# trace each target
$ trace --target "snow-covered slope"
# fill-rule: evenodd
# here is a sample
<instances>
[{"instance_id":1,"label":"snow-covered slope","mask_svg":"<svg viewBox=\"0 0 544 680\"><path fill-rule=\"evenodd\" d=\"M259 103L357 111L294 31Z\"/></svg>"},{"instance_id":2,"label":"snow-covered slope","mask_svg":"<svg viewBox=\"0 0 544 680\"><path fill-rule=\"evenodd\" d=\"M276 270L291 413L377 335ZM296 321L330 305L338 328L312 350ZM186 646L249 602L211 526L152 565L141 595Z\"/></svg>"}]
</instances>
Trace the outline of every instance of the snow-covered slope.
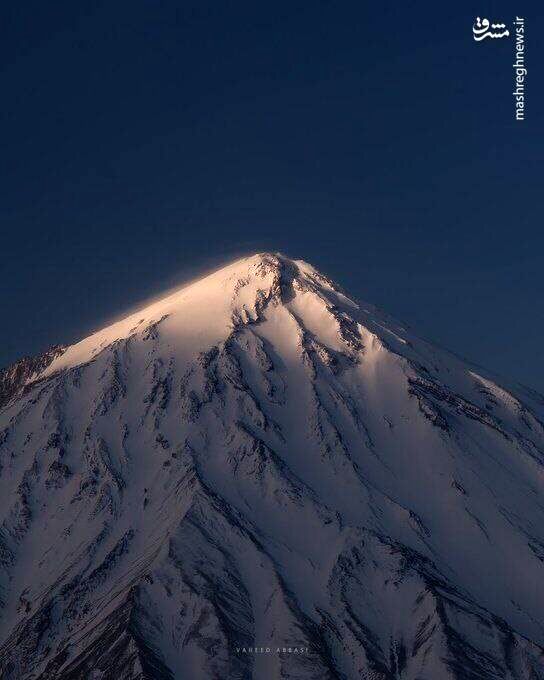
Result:
<instances>
[{"instance_id":1,"label":"snow-covered slope","mask_svg":"<svg viewBox=\"0 0 544 680\"><path fill-rule=\"evenodd\" d=\"M369 680L544 679L544 398L525 389L505 385L418 337L375 308L352 300L309 265L277 255L262 254L242 259L74 345L57 349L22 370L0 374L4 403L0 416L0 677L6 680L130 680L365 679Z\"/></svg>"}]
</instances>

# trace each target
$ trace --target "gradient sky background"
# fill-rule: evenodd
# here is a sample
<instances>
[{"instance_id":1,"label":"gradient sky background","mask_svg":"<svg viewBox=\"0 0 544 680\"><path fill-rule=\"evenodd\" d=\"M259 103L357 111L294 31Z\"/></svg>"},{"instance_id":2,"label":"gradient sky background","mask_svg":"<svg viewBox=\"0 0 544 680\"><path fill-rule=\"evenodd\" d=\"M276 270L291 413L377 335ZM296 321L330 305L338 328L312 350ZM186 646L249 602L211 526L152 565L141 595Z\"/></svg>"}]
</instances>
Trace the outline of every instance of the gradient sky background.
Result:
<instances>
[{"instance_id":1,"label":"gradient sky background","mask_svg":"<svg viewBox=\"0 0 544 680\"><path fill-rule=\"evenodd\" d=\"M0 318L3 325L0 366L56 342L71 342L141 300L234 256L260 250L278 250L310 261L357 296L380 305L424 335L489 368L544 391L543 118L543 9L536 3L475 3L345 2L261 2L79 1L2 3L0 51L0 226L2 233ZM527 121L513 121L513 38L475 43L471 37L475 13L506 22L526 13Z\"/></svg>"}]
</instances>

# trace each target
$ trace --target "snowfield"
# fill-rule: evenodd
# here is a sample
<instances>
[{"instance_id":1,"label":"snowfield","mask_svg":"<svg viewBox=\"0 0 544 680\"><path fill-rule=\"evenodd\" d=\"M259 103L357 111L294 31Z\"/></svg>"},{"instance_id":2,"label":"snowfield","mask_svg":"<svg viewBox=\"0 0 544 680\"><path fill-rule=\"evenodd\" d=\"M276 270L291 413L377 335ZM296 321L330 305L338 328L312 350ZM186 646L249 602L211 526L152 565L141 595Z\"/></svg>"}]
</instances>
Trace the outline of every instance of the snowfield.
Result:
<instances>
[{"instance_id":1,"label":"snowfield","mask_svg":"<svg viewBox=\"0 0 544 680\"><path fill-rule=\"evenodd\" d=\"M4 680L544 680L544 396L506 383L422 339L378 309L353 300L306 262L266 253L239 260L75 344L22 361L0 373L0 677Z\"/></svg>"}]
</instances>

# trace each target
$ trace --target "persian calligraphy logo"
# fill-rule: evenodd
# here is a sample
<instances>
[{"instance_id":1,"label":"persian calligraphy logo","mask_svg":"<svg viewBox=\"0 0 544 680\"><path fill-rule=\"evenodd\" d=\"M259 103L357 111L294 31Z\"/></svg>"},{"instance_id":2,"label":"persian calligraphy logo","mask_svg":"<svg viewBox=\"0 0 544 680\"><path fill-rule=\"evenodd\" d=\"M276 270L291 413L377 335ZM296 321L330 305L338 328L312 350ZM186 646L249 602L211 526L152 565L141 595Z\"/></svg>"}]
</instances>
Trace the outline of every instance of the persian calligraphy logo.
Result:
<instances>
[{"instance_id":1,"label":"persian calligraphy logo","mask_svg":"<svg viewBox=\"0 0 544 680\"><path fill-rule=\"evenodd\" d=\"M509 32L503 23L492 23L486 18L481 19L478 16L474 25L473 26L473 36L475 41L481 41L487 38L495 39L509 36Z\"/></svg>"}]
</instances>

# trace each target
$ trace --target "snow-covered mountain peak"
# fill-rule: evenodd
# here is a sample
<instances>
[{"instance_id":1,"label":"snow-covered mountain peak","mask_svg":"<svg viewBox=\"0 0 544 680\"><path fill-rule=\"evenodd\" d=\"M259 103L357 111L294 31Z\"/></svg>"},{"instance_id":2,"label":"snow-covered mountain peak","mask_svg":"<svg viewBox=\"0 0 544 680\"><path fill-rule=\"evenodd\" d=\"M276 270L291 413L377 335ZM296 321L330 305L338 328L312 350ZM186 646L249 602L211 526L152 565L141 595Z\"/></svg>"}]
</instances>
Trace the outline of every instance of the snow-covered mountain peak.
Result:
<instances>
[{"instance_id":1,"label":"snow-covered mountain peak","mask_svg":"<svg viewBox=\"0 0 544 680\"><path fill-rule=\"evenodd\" d=\"M0 676L9 680L249 680L304 679L431 680L544 680L544 397L506 384L426 341L375 308L353 300L309 264L269 252L243 258L143 308L68 348L59 347L0 372ZM256 647L270 648L270 653L247 653Z\"/></svg>"},{"instance_id":2,"label":"snow-covered mountain peak","mask_svg":"<svg viewBox=\"0 0 544 680\"><path fill-rule=\"evenodd\" d=\"M161 330L168 339L180 347L189 348L191 353L203 351L227 336L235 324L257 321L265 308L269 305L286 304L298 295L311 294L316 300L320 298L322 307L339 304L355 306L325 277L308 264L300 260L292 260L278 253L261 253L240 259L198 280L183 286L178 290L114 323L71 346L45 369L39 377L44 377L63 369L90 361L113 342L131 337L144 337L161 325Z\"/></svg>"}]
</instances>

